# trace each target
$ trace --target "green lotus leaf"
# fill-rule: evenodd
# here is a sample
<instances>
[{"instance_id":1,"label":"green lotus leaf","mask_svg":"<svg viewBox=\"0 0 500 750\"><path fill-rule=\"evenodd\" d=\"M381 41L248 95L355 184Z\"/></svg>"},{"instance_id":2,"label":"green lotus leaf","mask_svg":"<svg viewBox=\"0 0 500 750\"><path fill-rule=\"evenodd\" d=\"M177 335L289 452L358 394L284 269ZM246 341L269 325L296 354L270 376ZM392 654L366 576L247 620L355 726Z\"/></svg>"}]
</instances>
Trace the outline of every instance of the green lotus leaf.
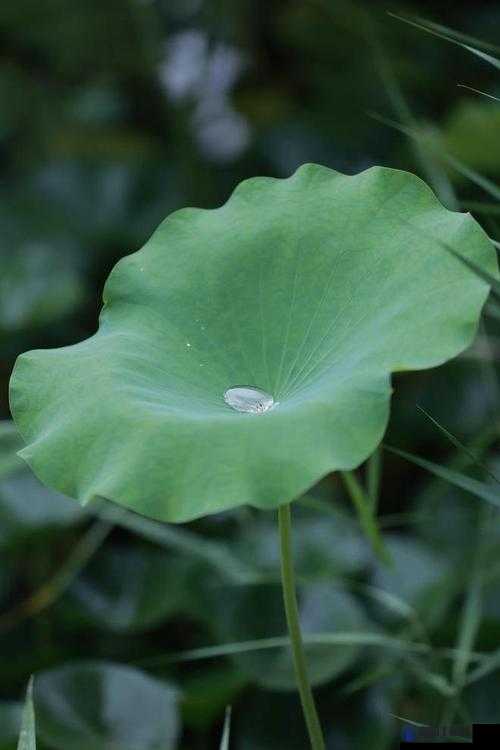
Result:
<instances>
[{"instance_id":1,"label":"green lotus leaf","mask_svg":"<svg viewBox=\"0 0 500 750\"><path fill-rule=\"evenodd\" d=\"M24 354L17 361L11 387L12 413L28 446L21 453L42 481L85 503L101 496L160 520L183 521L242 504L269 509L294 499L326 473L359 465L381 440L388 419L391 390L390 372L436 366L460 352L471 342L489 288L447 246L491 274L497 274L496 253L481 228L469 215L448 212L419 178L400 171L376 167L350 177L317 165L304 165L289 179L254 178L241 183L225 205L215 210L181 209L166 219L141 251L120 260L107 281L99 331L87 340L70 347ZM252 412L243 411L248 394L226 394L236 385L262 389Z\"/></svg>"}]
</instances>

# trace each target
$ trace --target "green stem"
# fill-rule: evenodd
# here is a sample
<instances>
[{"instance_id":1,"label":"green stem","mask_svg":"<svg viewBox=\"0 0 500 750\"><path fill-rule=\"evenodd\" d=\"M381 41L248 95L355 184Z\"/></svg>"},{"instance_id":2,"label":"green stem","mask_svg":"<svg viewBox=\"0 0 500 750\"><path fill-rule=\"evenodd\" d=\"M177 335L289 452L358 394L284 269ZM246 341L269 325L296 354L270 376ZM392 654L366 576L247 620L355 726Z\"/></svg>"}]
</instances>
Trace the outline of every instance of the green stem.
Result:
<instances>
[{"instance_id":1,"label":"green stem","mask_svg":"<svg viewBox=\"0 0 500 750\"><path fill-rule=\"evenodd\" d=\"M287 504L279 507L278 513L280 537L281 565L282 582L284 602L297 683L312 750L325 750L325 745L308 675L305 655L300 626L295 586L291 537L291 516L290 505Z\"/></svg>"},{"instance_id":2,"label":"green stem","mask_svg":"<svg viewBox=\"0 0 500 750\"><path fill-rule=\"evenodd\" d=\"M377 520L374 514L374 506L364 491L362 486L354 473L350 471L342 471L340 475L357 512L361 527L370 542L375 553L380 560L386 564L392 564L392 560L390 554L385 546L384 541L377 524Z\"/></svg>"},{"instance_id":3,"label":"green stem","mask_svg":"<svg viewBox=\"0 0 500 750\"><path fill-rule=\"evenodd\" d=\"M371 507L373 515L376 515L380 492L381 477L382 455L380 444L369 458L367 462L367 493L371 503Z\"/></svg>"}]
</instances>

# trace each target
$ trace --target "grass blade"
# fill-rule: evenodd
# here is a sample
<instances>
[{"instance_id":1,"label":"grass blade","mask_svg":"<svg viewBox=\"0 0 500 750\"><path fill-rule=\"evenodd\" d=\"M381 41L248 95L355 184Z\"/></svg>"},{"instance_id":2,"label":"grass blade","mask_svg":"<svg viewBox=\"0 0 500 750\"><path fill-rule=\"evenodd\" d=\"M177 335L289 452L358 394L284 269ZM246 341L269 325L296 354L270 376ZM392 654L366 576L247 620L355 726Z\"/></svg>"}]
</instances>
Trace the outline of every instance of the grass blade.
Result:
<instances>
[{"instance_id":1,"label":"grass blade","mask_svg":"<svg viewBox=\"0 0 500 750\"><path fill-rule=\"evenodd\" d=\"M487 484L463 474L422 458L413 454L389 446L385 446L390 452L401 457L433 474L443 480L497 507L500 507L500 492Z\"/></svg>"},{"instance_id":2,"label":"grass blade","mask_svg":"<svg viewBox=\"0 0 500 750\"><path fill-rule=\"evenodd\" d=\"M33 701L33 676L28 684L25 703L22 716L21 730L17 747L17 750L36 750L35 719L35 715Z\"/></svg>"},{"instance_id":3,"label":"grass blade","mask_svg":"<svg viewBox=\"0 0 500 750\"><path fill-rule=\"evenodd\" d=\"M484 177L470 167L466 165L458 159L442 149L440 153L444 160L459 173L473 183L482 189L491 196L497 200L500 200L500 188L488 178Z\"/></svg>"},{"instance_id":4,"label":"grass blade","mask_svg":"<svg viewBox=\"0 0 500 750\"><path fill-rule=\"evenodd\" d=\"M422 19L405 17L389 12L388 14L393 18L446 41L461 47L500 70L500 60L479 49L478 46L490 49L490 51L500 52L500 48L477 39L453 30L445 26L426 21Z\"/></svg>"},{"instance_id":5,"label":"grass blade","mask_svg":"<svg viewBox=\"0 0 500 750\"><path fill-rule=\"evenodd\" d=\"M416 500L416 507L425 506L429 511L422 514L422 512L417 513L414 522L432 523L433 517L430 513L430 509L436 506L448 488L447 484L434 475L417 493ZM497 440L500 433L500 425L497 419L490 419L474 438L467 443L467 447L471 454L484 461L486 456L492 445ZM467 452L457 450L445 463L446 468L464 473L471 467L471 460ZM386 522L383 528L387 528ZM388 520L391 521L391 515Z\"/></svg>"},{"instance_id":6,"label":"grass blade","mask_svg":"<svg viewBox=\"0 0 500 750\"><path fill-rule=\"evenodd\" d=\"M279 648L290 648L290 639L286 636L273 637L192 649L173 654L167 654L154 657L149 657L135 663L139 666L146 668L161 668L165 665L230 656ZM427 644L410 641L395 637L388 636L375 632L337 632L333 633L304 634L304 644L309 645L325 645L342 647L348 645L387 648L397 652L423 654L431 653L431 647Z\"/></svg>"},{"instance_id":7,"label":"grass blade","mask_svg":"<svg viewBox=\"0 0 500 750\"><path fill-rule=\"evenodd\" d=\"M231 710L232 712L231 706L228 706L226 710L225 717L222 739L221 738L220 750L229 750L230 731L231 717Z\"/></svg>"},{"instance_id":8,"label":"grass blade","mask_svg":"<svg viewBox=\"0 0 500 750\"><path fill-rule=\"evenodd\" d=\"M391 564L392 561L389 553L384 543L383 538L378 527L371 500L366 494L361 484L354 473L350 472L340 472L343 482L356 510L360 524L365 534L369 540L375 553L380 560L387 564Z\"/></svg>"},{"instance_id":9,"label":"grass blade","mask_svg":"<svg viewBox=\"0 0 500 750\"><path fill-rule=\"evenodd\" d=\"M482 602L481 593L482 587L481 574L480 570L475 569L472 576L467 592L461 620L460 632L457 642L457 657L453 665L453 682L456 688L461 689L464 684L467 672L467 668L469 663L469 655L472 650L481 621Z\"/></svg>"},{"instance_id":10,"label":"grass blade","mask_svg":"<svg viewBox=\"0 0 500 750\"><path fill-rule=\"evenodd\" d=\"M338 647L356 645L356 646L388 649L397 653L430 655L434 653L450 659L456 658L457 650L450 648L434 648L429 644L391 636L387 636L378 632L342 632L332 633L304 633L304 641L305 645L323 645ZM290 640L286 635L246 641L229 643L187 650L175 653L165 654L149 657L134 661L133 665L148 669L162 669L167 665L224 657L229 657L241 654L290 647ZM471 660L483 664L486 657L485 653L471 652L469 656Z\"/></svg>"},{"instance_id":11,"label":"grass blade","mask_svg":"<svg viewBox=\"0 0 500 750\"><path fill-rule=\"evenodd\" d=\"M490 42L486 42L483 40L468 34L450 28L442 24L416 17L415 20L426 26L429 29L439 33L448 40L451 39L488 51L496 53L500 53L500 46Z\"/></svg>"},{"instance_id":12,"label":"grass blade","mask_svg":"<svg viewBox=\"0 0 500 750\"><path fill-rule=\"evenodd\" d=\"M488 284L491 288L492 293L496 296L500 297L500 283L497 278L485 271L479 266L469 259L462 255L449 245L441 240L434 239L446 250L459 260L480 279Z\"/></svg>"},{"instance_id":13,"label":"grass blade","mask_svg":"<svg viewBox=\"0 0 500 750\"><path fill-rule=\"evenodd\" d=\"M428 725L419 722L394 714L390 714L390 715L398 720L415 727L424 728L428 727Z\"/></svg>"},{"instance_id":14,"label":"grass blade","mask_svg":"<svg viewBox=\"0 0 500 750\"><path fill-rule=\"evenodd\" d=\"M400 671L400 665L394 660L391 664L385 663L381 666L371 667L360 675L355 677L344 686L338 690L338 694L344 696L350 696L369 687L374 684L390 676L396 671Z\"/></svg>"},{"instance_id":15,"label":"grass blade","mask_svg":"<svg viewBox=\"0 0 500 750\"><path fill-rule=\"evenodd\" d=\"M377 508L380 494L382 466L382 452L379 445L367 461L367 493L371 503L372 510L375 514Z\"/></svg>"},{"instance_id":16,"label":"grass blade","mask_svg":"<svg viewBox=\"0 0 500 750\"><path fill-rule=\"evenodd\" d=\"M407 661L408 665L416 678L424 685L431 688L448 700L455 698L455 692L454 688L448 680L443 675L430 671L426 668L416 659L410 656Z\"/></svg>"},{"instance_id":17,"label":"grass blade","mask_svg":"<svg viewBox=\"0 0 500 750\"><path fill-rule=\"evenodd\" d=\"M470 458L473 465L476 465L488 474L496 483L500 484L500 480L494 473L490 471L488 467L482 463L474 453L465 445L461 442L422 407L417 404L417 409L435 426L441 431L454 446L465 453Z\"/></svg>"},{"instance_id":18,"label":"grass blade","mask_svg":"<svg viewBox=\"0 0 500 750\"><path fill-rule=\"evenodd\" d=\"M491 65L500 71L500 60L496 58L473 47L466 45L461 45L465 49Z\"/></svg>"},{"instance_id":19,"label":"grass blade","mask_svg":"<svg viewBox=\"0 0 500 750\"><path fill-rule=\"evenodd\" d=\"M477 94L488 98L493 100L497 102L500 102L500 98L486 92L482 91L478 89L465 84L458 84L456 85L460 88L466 89L472 92Z\"/></svg>"}]
</instances>

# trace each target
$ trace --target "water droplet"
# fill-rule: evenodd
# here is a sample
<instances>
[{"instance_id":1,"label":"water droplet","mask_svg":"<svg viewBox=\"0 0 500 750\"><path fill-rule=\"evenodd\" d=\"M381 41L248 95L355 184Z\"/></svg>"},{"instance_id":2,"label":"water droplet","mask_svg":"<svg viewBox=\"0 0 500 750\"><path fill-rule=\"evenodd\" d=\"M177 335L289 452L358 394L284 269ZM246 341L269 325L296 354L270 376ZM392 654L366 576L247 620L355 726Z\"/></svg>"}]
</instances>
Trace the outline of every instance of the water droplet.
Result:
<instances>
[{"instance_id":1,"label":"water droplet","mask_svg":"<svg viewBox=\"0 0 500 750\"><path fill-rule=\"evenodd\" d=\"M260 389L249 386L235 386L226 390L224 394L224 401L231 407L237 411L257 414L261 414L271 409L274 405L274 400L271 395Z\"/></svg>"}]
</instances>

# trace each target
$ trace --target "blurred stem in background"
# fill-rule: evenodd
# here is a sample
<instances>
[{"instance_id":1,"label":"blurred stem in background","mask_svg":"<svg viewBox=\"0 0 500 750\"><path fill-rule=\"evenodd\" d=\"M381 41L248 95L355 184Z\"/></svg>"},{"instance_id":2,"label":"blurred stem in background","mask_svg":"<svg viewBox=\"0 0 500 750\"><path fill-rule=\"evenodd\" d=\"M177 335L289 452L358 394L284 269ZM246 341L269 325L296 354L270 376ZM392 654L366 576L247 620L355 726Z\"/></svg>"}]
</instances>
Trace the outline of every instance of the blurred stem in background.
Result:
<instances>
[{"instance_id":1,"label":"blurred stem in background","mask_svg":"<svg viewBox=\"0 0 500 750\"><path fill-rule=\"evenodd\" d=\"M456 646L457 654L453 663L451 679L454 691L445 704L440 722L442 726L451 726L460 707L460 697L467 681L470 658L478 633L481 622L482 610L482 599L484 572L486 560L487 543L490 529L494 526L497 514L496 510L489 507L482 507L477 522L475 550L471 562L471 570L460 618Z\"/></svg>"},{"instance_id":2,"label":"blurred stem in background","mask_svg":"<svg viewBox=\"0 0 500 750\"><path fill-rule=\"evenodd\" d=\"M312 750L325 750L325 745L308 675L306 660L300 626L296 594L293 561L291 533L291 506L287 504L280 507L278 511L280 538L281 564L283 595L286 615L291 644L294 665L300 697L311 744Z\"/></svg>"}]
</instances>

